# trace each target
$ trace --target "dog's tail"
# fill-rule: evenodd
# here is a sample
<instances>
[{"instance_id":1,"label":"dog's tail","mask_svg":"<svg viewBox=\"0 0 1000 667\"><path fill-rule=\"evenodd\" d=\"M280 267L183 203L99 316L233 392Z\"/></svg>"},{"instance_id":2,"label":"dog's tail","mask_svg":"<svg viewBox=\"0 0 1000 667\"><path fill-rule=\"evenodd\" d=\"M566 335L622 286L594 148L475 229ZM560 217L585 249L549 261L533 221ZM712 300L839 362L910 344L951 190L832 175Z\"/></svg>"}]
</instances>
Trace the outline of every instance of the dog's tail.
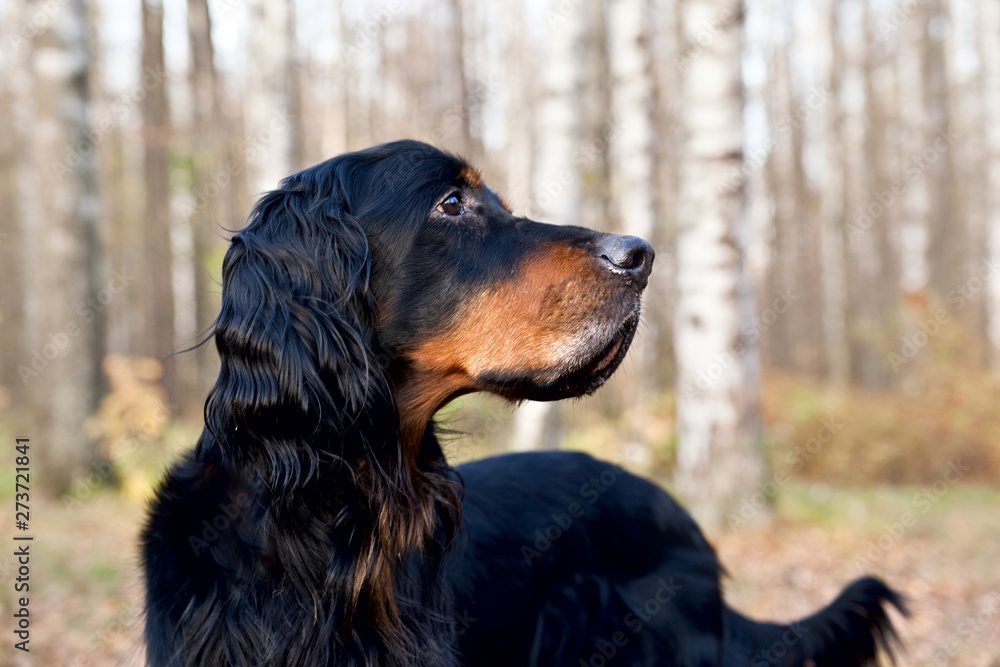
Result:
<instances>
[{"instance_id":1,"label":"dog's tail","mask_svg":"<svg viewBox=\"0 0 1000 667\"><path fill-rule=\"evenodd\" d=\"M880 651L891 658L897 636L887 612L890 605L905 615L907 611L903 597L876 578L863 578L852 583L827 607L810 617L788 624L761 623L750 620L727 607L724 614L725 636L724 654L726 667L771 667L780 666L845 667L878 665Z\"/></svg>"}]
</instances>

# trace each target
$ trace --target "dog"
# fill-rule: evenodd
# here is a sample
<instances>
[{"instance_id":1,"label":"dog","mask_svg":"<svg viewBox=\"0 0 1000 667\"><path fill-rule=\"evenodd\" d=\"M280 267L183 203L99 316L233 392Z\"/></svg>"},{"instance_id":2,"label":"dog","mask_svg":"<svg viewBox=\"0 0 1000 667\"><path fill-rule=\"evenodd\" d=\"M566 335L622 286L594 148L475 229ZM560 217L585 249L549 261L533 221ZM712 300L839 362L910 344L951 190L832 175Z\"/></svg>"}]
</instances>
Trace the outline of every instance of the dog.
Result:
<instances>
[{"instance_id":1,"label":"dog","mask_svg":"<svg viewBox=\"0 0 1000 667\"><path fill-rule=\"evenodd\" d=\"M565 452L511 454L452 468L444 456L433 422L434 412L456 397L483 390L512 401L564 399L595 392L620 365L635 332L655 251L642 239L536 222L516 215L467 162L421 142L401 141L339 156L287 178L257 202L245 227L233 237L223 264L222 307L213 329L222 367L205 403L205 428L195 448L170 468L151 503L141 545L146 588L145 653L149 665L430 666L864 665L873 664L895 644L888 608L905 609L900 595L876 579L859 579L821 612L791 625L753 622L724 605L720 587L721 565L695 522L668 494L653 484L585 454Z\"/></svg>"}]
</instances>

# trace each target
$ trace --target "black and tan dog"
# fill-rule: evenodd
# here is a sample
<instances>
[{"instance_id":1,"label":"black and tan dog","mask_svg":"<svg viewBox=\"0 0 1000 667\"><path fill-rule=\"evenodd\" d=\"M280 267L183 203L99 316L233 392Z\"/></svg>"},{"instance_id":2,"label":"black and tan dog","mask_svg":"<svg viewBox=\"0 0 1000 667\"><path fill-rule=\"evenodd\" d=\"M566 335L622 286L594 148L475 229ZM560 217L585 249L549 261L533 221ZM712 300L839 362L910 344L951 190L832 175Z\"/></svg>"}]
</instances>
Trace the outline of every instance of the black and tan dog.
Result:
<instances>
[{"instance_id":1,"label":"black and tan dog","mask_svg":"<svg viewBox=\"0 0 1000 667\"><path fill-rule=\"evenodd\" d=\"M512 454L451 469L439 447L432 416L458 395L485 390L512 400L551 400L591 393L614 372L628 349L639 319L640 299L653 263L653 249L643 240L517 218L467 163L422 143L404 141L338 157L283 180L278 189L263 196L228 251L223 268L223 306L213 331L223 365L205 406L205 430L196 448L170 470L153 503L142 543L147 586L146 654L150 665L446 666L755 665L872 665L893 636L885 608L902 605L898 595L873 578L852 583L830 607L789 626L751 622L725 606L720 594L720 563L694 522L667 494L652 484L579 453Z\"/></svg>"}]
</instances>

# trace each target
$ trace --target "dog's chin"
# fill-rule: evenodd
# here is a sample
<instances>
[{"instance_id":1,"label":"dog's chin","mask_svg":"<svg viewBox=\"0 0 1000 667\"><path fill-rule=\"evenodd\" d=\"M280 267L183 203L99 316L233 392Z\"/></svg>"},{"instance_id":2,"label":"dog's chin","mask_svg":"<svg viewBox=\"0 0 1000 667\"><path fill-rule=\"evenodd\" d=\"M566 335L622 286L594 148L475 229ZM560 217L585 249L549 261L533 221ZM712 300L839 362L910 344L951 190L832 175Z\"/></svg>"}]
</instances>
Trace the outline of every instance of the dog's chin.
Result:
<instances>
[{"instance_id":1,"label":"dog's chin","mask_svg":"<svg viewBox=\"0 0 1000 667\"><path fill-rule=\"evenodd\" d=\"M583 352L576 355L560 369L540 373L543 377L493 379L488 383L492 392L513 400L551 401L588 395L600 388L617 369L625 357L633 339L639 322L639 312L630 315L611 333L595 340Z\"/></svg>"}]
</instances>

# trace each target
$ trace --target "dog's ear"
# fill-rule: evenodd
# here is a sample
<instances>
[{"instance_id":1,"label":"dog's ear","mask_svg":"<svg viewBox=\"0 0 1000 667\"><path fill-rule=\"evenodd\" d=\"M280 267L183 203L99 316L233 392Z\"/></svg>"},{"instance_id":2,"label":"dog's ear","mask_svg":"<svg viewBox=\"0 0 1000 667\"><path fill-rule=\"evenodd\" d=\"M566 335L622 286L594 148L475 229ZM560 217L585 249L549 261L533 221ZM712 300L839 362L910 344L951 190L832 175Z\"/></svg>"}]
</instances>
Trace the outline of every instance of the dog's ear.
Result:
<instances>
[{"instance_id":1,"label":"dog's ear","mask_svg":"<svg viewBox=\"0 0 1000 667\"><path fill-rule=\"evenodd\" d=\"M318 464L344 456L348 431L375 428L385 432L364 445L378 448L378 440L395 445L398 427L395 423L359 424L376 406L391 403L392 397L375 334L373 305L369 287L371 261L366 233L347 209L336 176L328 168L324 182L307 181L300 176L284 180L279 189L264 195L255 207L245 228L234 238L223 263L222 307L213 331L221 360L219 377L206 402L206 425L224 454L241 468L251 467L275 486L295 486L316 472ZM376 410L384 417L397 414L394 408Z\"/></svg>"},{"instance_id":2,"label":"dog's ear","mask_svg":"<svg viewBox=\"0 0 1000 667\"><path fill-rule=\"evenodd\" d=\"M343 636L356 637L352 619L364 619L357 631L374 632L399 655L413 655L419 637L434 635L419 626L441 620L411 613L414 595L436 595L435 583L420 587L399 572L414 554L426 564L437 563L460 523L460 501L444 459L421 462L404 454L388 368L389 356L378 339L371 276L373 262L368 232L384 246L393 245L393 229L404 228L393 215L424 215L430 203L404 206L386 184L399 170L378 164L393 152L378 148L368 153L344 155L290 177L256 204L246 227L235 236L224 260L222 309L213 329L221 361L220 374L205 403L206 434L199 446L199 453L234 469L239 482L262 493L266 517L249 531L265 541L272 567L283 567L288 585L313 598L317 590L344 605ZM354 563L337 562L337 575L303 565L304 557L317 552L329 568L331 554L357 555ZM335 533L351 543L334 550L327 541ZM427 566L428 583L436 577L434 567Z\"/></svg>"}]
</instances>

